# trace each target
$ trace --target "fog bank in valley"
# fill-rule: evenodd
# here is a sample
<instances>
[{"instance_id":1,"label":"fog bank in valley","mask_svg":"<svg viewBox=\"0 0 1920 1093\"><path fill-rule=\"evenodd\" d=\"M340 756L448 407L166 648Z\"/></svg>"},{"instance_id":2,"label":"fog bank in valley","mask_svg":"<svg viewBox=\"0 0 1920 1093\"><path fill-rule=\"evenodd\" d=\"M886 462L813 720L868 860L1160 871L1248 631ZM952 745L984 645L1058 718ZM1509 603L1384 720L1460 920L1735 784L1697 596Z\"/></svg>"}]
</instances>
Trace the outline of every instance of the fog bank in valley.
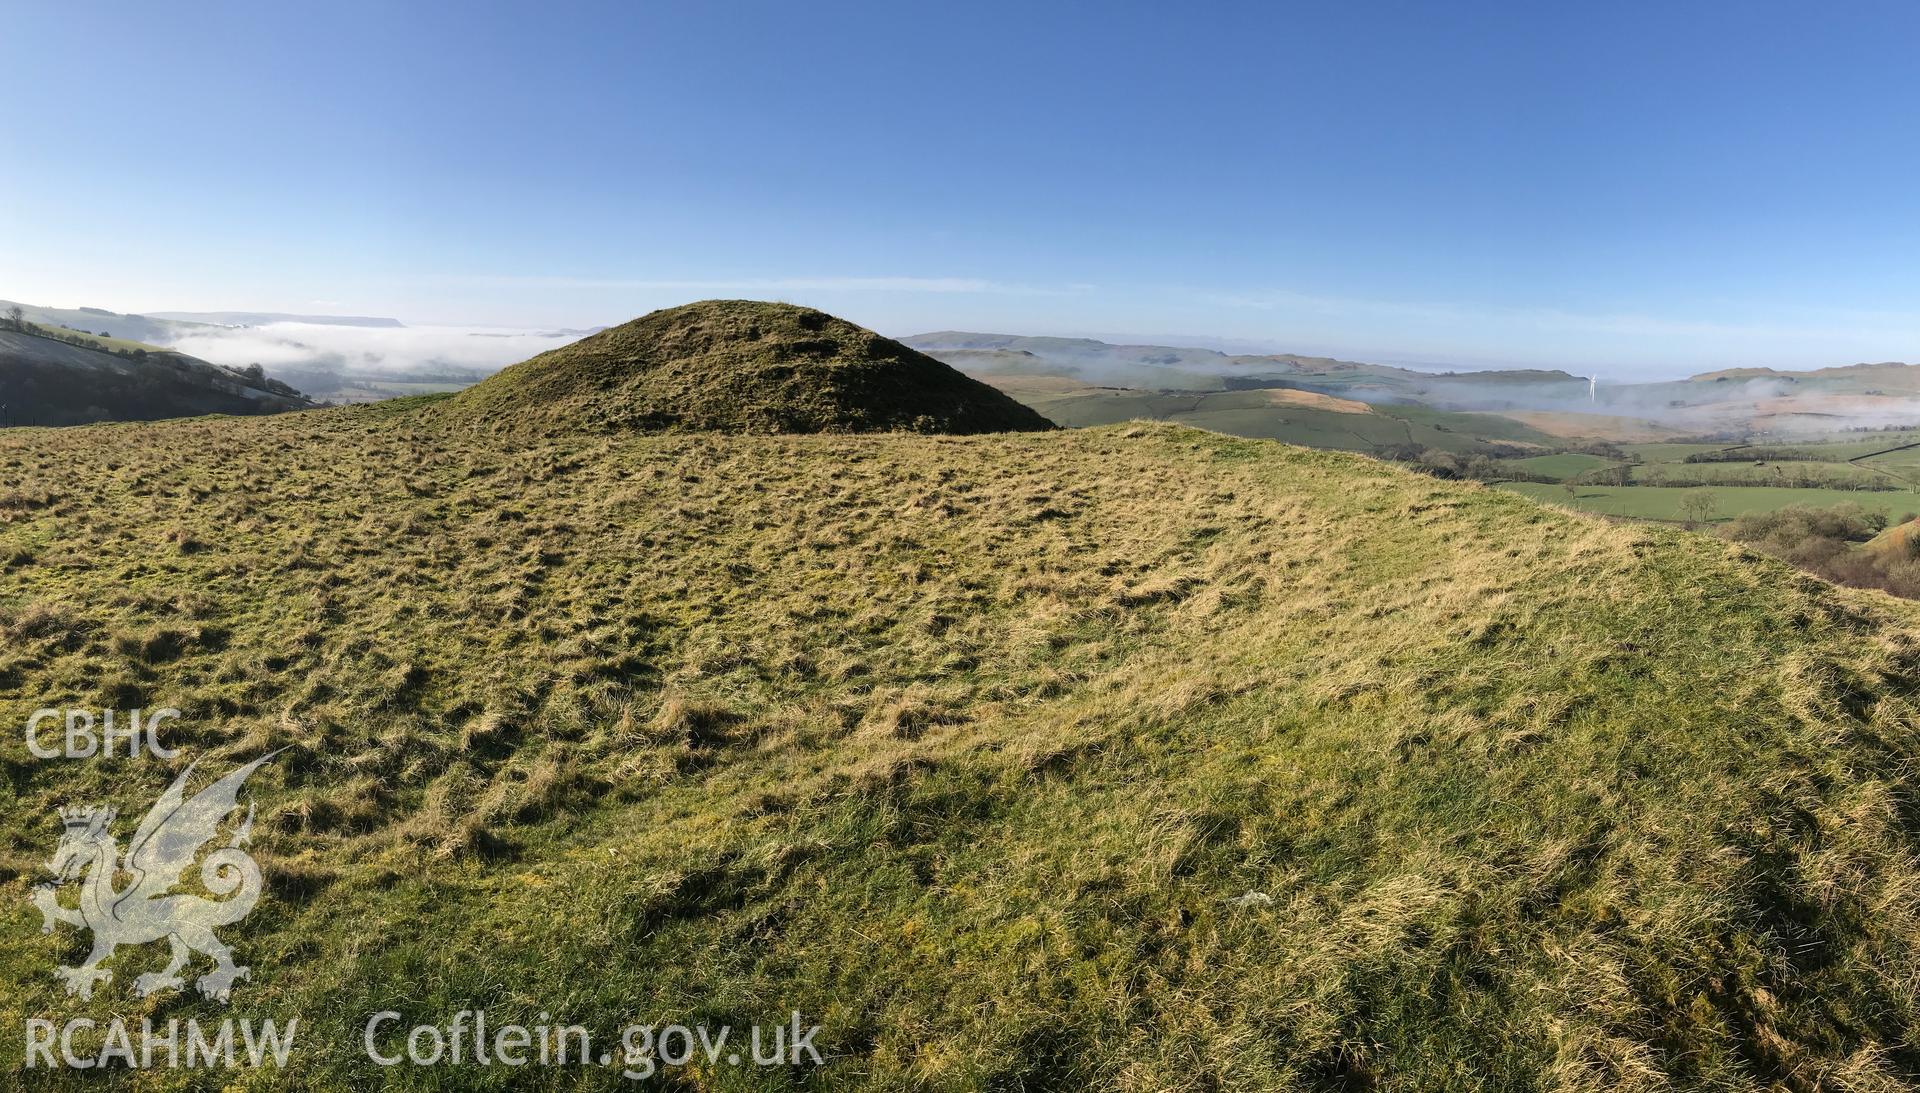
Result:
<instances>
[{"instance_id":1,"label":"fog bank in valley","mask_svg":"<svg viewBox=\"0 0 1920 1093\"><path fill-rule=\"evenodd\" d=\"M271 374L326 372L394 379L413 376L455 376L473 379L580 338L583 331L536 331L475 327L365 327L296 322L278 322L263 325L199 330L173 341L171 348L221 365L242 366L259 363Z\"/></svg>"}]
</instances>

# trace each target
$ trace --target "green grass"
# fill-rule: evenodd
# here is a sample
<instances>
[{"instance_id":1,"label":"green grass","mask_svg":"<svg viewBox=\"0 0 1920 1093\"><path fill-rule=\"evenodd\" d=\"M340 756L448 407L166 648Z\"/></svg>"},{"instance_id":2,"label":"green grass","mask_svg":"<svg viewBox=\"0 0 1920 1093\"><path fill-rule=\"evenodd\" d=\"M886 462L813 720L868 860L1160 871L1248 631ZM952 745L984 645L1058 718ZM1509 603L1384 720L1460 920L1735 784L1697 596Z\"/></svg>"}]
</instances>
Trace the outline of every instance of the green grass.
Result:
<instances>
[{"instance_id":1,"label":"green grass","mask_svg":"<svg viewBox=\"0 0 1920 1093\"><path fill-rule=\"evenodd\" d=\"M1920 447L1873 455L1869 458L1861 458L1858 465L1874 469L1900 480L1920 486Z\"/></svg>"},{"instance_id":2,"label":"green grass","mask_svg":"<svg viewBox=\"0 0 1920 1093\"><path fill-rule=\"evenodd\" d=\"M679 1075L681 1088L1279 1090L1899 1088L1914 1077L1920 928L1915 613L1909 605L1829 587L1703 536L1599 521L1354 457L1159 425L983 436L478 433L454 397L272 418L7 432L0 451L0 724L44 705L179 705L179 762L32 761L17 745L0 756L0 1028L32 1017L304 1017L297 1068L286 1078L153 1073L143 1088L625 1088L604 1070L378 1070L360 1056L360 1022L386 1008L414 1024L482 1006L496 1023L550 1013L607 1035L627 1022L822 1022L826 1069L792 1074L729 1068ZM159 951L126 952L116 982L87 1004L62 996L51 970L83 955L73 930L43 938L26 899L69 801L112 802L130 823L188 759L212 773L284 746L254 780L267 900L227 935L254 972L229 1009L186 998L134 1001L124 987ZM0 1037L0 1067L19 1065L19 1033Z\"/></svg>"},{"instance_id":3,"label":"green grass","mask_svg":"<svg viewBox=\"0 0 1920 1093\"><path fill-rule=\"evenodd\" d=\"M1381 403L1375 405L1375 412L1444 431L1494 441L1555 446L1565 443L1562 439L1533 428L1515 420L1490 413L1467 413L1441 410L1414 403Z\"/></svg>"},{"instance_id":4,"label":"green grass","mask_svg":"<svg viewBox=\"0 0 1920 1093\"><path fill-rule=\"evenodd\" d=\"M1920 440L1920 431L1875 431L1868 433L1835 433L1825 437L1794 436L1789 438L1757 436L1746 442L1751 447L1797 451L1817 460L1839 462ZM1708 443L1644 443L1619 445L1636 459L1649 463L1681 463L1688 455L1739 448L1739 442L1716 441Z\"/></svg>"},{"instance_id":5,"label":"green grass","mask_svg":"<svg viewBox=\"0 0 1920 1093\"><path fill-rule=\"evenodd\" d=\"M1699 487L1712 493L1717 502L1713 519L1720 520L1797 505L1820 507L1849 503L1893 517L1920 510L1920 493L1905 491L1879 491L1758 487ZM1538 499L1604 515L1663 521L1681 521L1686 518L1679 505L1692 490L1649 486L1622 487L1579 485L1571 497L1562 485L1522 482L1501 484L1500 488Z\"/></svg>"},{"instance_id":6,"label":"green grass","mask_svg":"<svg viewBox=\"0 0 1920 1093\"><path fill-rule=\"evenodd\" d=\"M1459 414L1400 404L1374 406L1372 413L1354 413L1297 405L1275 405L1264 390L1224 392L1155 392L1116 389L1090 393L1027 396L1026 401L1051 420L1070 427L1084 427L1138 420L1166 421L1254 439L1269 439L1316 448L1364 452L1407 445L1464 454L1486 450L1492 442L1553 443L1553 439L1508 419L1479 414Z\"/></svg>"},{"instance_id":7,"label":"green grass","mask_svg":"<svg viewBox=\"0 0 1920 1093\"><path fill-rule=\"evenodd\" d=\"M1801 451L1818 458L1830 460L1849 460L1891 448L1920 441L1920 432L1908 431L1876 431L1864 434L1844 433L1813 441L1797 440L1775 444L1764 439L1755 441L1756 445L1784 447Z\"/></svg>"},{"instance_id":8,"label":"green grass","mask_svg":"<svg viewBox=\"0 0 1920 1093\"><path fill-rule=\"evenodd\" d=\"M1649 463L1680 463L1690 454L1718 451L1733 446L1731 442L1697 443L1652 442L1616 445L1638 461Z\"/></svg>"},{"instance_id":9,"label":"green grass","mask_svg":"<svg viewBox=\"0 0 1920 1093\"><path fill-rule=\"evenodd\" d=\"M1780 489L1806 489L1831 492L1844 490L1854 482L1867 491L1900 486L1900 481L1872 467L1843 462L1825 462L1809 460L1769 461L1757 467L1752 461L1644 464L1634 466L1631 471L1634 485L1661 485L1671 482L1687 483L1676 488L1691 488L1693 484L1753 486ZM1781 487L1775 484L1783 478L1796 478L1800 481L1822 483L1818 485Z\"/></svg>"},{"instance_id":10,"label":"green grass","mask_svg":"<svg viewBox=\"0 0 1920 1093\"><path fill-rule=\"evenodd\" d=\"M1729 443L1656 443L1619 445L1636 462L1631 469L1634 486L1580 485L1577 497L1569 497L1561 485L1514 482L1511 489L1529 496L1606 515L1663 521L1683 521L1681 504L1688 491L1707 488L1716 497L1716 520L1797 505L1819 507L1852 502L1894 517L1920 508L1920 448L1853 464L1847 460L1912 440L1907 433L1842 434L1826 438L1796 439L1789 443L1758 439L1753 443L1759 448L1784 448L1819 458L1781 462L1770 460L1758 467L1746 460L1686 463L1686 456L1726 449ZM1566 479L1605 463L1596 457L1567 454L1515 461L1515 465ZM1825 475L1836 481L1857 482L1866 489L1774 486L1782 475ZM1709 479L1719 485L1663 486L1662 481L1691 483ZM1916 488L1901 486L1903 477Z\"/></svg>"},{"instance_id":11,"label":"green grass","mask_svg":"<svg viewBox=\"0 0 1920 1093\"><path fill-rule=\"evenodd\" d=\"M1558 481L1603 468L1615 465L1615 461L1585 453L1564 452L1505 461L1508 465L1533 474L1548 475Z\"/></svg>"}]
</instances>

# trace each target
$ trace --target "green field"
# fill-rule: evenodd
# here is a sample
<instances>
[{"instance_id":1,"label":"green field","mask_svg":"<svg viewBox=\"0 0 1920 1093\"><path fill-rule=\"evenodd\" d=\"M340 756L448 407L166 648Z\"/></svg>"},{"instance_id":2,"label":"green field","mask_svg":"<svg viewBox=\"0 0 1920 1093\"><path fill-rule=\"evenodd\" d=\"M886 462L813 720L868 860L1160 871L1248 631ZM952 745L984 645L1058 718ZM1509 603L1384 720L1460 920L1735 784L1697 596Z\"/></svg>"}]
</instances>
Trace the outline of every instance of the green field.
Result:
<instances>
[{"instance_id":1,"label":"green field","mask_svg":"<svg viewBox=\"0 0 1920 1093\"><path fill-rule=\"evenodd\" d=\"M1895 447L1920 441L1920 430L1890 430L1866 432L1843 432L1811 439L1797 436L1790 439L1758 436L1744 442L1723 441L1701 442L1656 442L1619 445L1621 449L1637 460L1648 463L1682 462L1687 456L1701 453L1734 450L1749 447L1774 451L1790 451L1814 460L1843 462Z\"/></svg>"},{"instance_id":2,"label":"green field","mask_svg":"<svg viewBox=\"0 0 1920 1093\"><path fill-rule=\"evenodd\" d=\"M1803 460L1768 461L1761 465L1750 462L1670 463L1636 465L1632 469L1632 482L1637 485L1689 488L1697 484L1802 489L1875 490L1899 486L1899 481L1877 469L1850 463Z\"/></svg>"},{"instance_id":3,"label":"green field","mask_svg":"<svg viewBox=\"0 0 1920 1093\"><path fill-rule=\"evenodd\" d=\"M1908 431L1876 431L1867 433L1844 433L1827 439L1774 443L1760 438L1753 442L1756 447L1784 448L1805 453L1818 458L1833 460L1849 460L1920 441L1920 432Z\"/></svg>"},{"instance_id":4,"label":"green field","mask_svg":"<svg viewBox=\"0 0 1920 1093\"><path fill-rule=\"evenodd\" d=\"M1572 497L1561 484L1509 483L1506 488L1544 500L1607 515L1665 521L1684 521L1680 502L1690 492L1709 489L1717 501L1716 520L1795 505L1822 507L1851 502L1893 516L1920 508L1920 447L1865 459L1861 458L1914 441L1919 434L1907 432L1841 433L1825 439L1775 441L1762 437L1745 446L1722 442L1667 442L1618 445L1630 461L1631 486L1580 484ZM1549 475L1560 483L1614 464L1592 454L1564 452L1510 461L1514 471ZM1687 457L1716 452L1743 453L1750 450L1758 458L1688 463ZM1808 485L1781 485L1797 477ZM1789 452L1800 459L1772 458Z\"/></svg>"},{"instance_id":5,"label":"green field","mask_svg":"<svg viewBox=\"0 0 1920 1093\"><path fill-rule=\"evenodd\" d=\"M1025 395L1022 400L1059 425L1087 427L1144 419L1162 420L1248 438L1275 440L1323 449L1370 452L1383 447L1413 446L1463 454L1488 450L1494 443L1555 444L1556 439L1512 420L1491 415L1454 413L1421 406L1394 404L1375 406L1372 413L1353 413L1295 405L1275 405L1264 390L1221 392L1158 392L1114 389L1056 395Z\"/></svg>"},{"instance_id":6,"label":"green field","mask_svg":"<svg viewBox=\"0 0 1920 1093\"><path fill-rule=\"evenodd\" d=\"M1890 476L1920 486L1920 446L1896 451L1890 451L1859 460L1859 466L1870 467Z\"/></svg>"},{"instance_id":7,"label":"green field","mask_svg":"<svg viewBox=\"0 0 1920 1093\"><path fill-rule=\"evenodd\" d=\"M1614 461L1599 456L1574 452L1564 452L1521 459L1503 461L1505 465L1530 474L1547 475L1558 481L1613 465Z\"/></svg>"},{"instance_id":8,"label":"green field","mask_svg":"<svg viewBox=\"0 0 1920 1093\"><path fill-rule=\"evenodd\" d=\"M1419 426L1426 426L1445 433L1467 434L1479 438L1513 443L1555 446L1564 443L1562 439L1549 435L1513 419L1494 414L1447 411L1413 403L1378 403L1373 405L1375 413L1405 420Z\"/></svg>"},{"instance_id":9,"label":"green field","mask_svg":"<svg viewBox=\"0 0 1920 1093\"><path fill-rule=\"evenodd\" d=\"M1681 501L1691 490L1711 490L1717 501L1715 520L1798 505L1822 507L1851 502L1893 517L1920 507L1920 447L1862 458L1916 440L1920 432L1839 433L1827 438L1774 441L1762 438L1747 446L1723 441L1626 444L1617 446L1629 461L1633 486L1579 485L1573 498L1558 484L1618 465L1620 461L1592 453L1561 450L1500 462L1517 475L1549 477L1553 483L1512 483L1509 487L1522 494L1607 515L1663 521L1682 521ZM1108 389L1027 396L1024 400L1060 425L1088 427L1152 418L1251 438L1272 439L1317 448L1377 453L1387 449L1435 449L1460 455L1489 452L1498 444L1538 444L1552 449L1567 443L1494 415L1455 413L1409 404L1377 404L1368 415L1305 406L1273 405L1265 391L1167 392ZM1747 448L1763 458L1689 463L1688 456ZM1785 460L1764 457L1785 451L1805 458ZM1803 485L1782 485L1797 478Z\"/></svg>"},{"instance_id":10,"label":"green field","mask_svg":"<svg viewBox=\"0 0 1920 1093\"><path fill-rule=\"evenodd\" d=\"M1723 442L1697 443L1667 442L1650 442L1617 446L1635 460L1651 463L1681 462L1689 455L1720 450L1733 446Z\"/></svg>"},{"instance_id":11,"label":"green field","mask_svg":"<svg viewBox=\"0 0 1920 1093\"><path fill-rule=\"evenodd\" d=\"M1891 520L1920 509L1920 493L1905 491L1868 491L1758 487L1700 487L1712 493L1718 505L1713 520L1722 520L1750 513L1772 511L1794 505L1822 507L1849 503L1887 514ZM1680 507L1682 499L1695 490L1644 486L1578 486L1572 495L1561 485L1519 482L1502 484L1498 487L1540 500L1605 515L1677 522L1686 518Z\"/></svg>"}]
</instances>

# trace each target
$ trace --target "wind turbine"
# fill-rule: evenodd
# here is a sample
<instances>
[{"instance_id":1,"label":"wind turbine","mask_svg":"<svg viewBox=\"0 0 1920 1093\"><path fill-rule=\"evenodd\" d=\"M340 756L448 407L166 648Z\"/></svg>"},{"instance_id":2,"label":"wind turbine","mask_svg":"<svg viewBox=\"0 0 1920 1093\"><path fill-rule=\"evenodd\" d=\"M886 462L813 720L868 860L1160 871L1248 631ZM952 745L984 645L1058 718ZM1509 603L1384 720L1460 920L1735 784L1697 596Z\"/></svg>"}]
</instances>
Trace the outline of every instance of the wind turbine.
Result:
<instances>
[{"instance_id":1,"label":"wind turbine","mask_svg":"<svg viewBox=\"0 0 1920 1093\"><path fill-rule=\"evenodd\" d=\"M1597 403L1597 375L1589 377L1590 402Z\"/></svg>"}]
</instances>

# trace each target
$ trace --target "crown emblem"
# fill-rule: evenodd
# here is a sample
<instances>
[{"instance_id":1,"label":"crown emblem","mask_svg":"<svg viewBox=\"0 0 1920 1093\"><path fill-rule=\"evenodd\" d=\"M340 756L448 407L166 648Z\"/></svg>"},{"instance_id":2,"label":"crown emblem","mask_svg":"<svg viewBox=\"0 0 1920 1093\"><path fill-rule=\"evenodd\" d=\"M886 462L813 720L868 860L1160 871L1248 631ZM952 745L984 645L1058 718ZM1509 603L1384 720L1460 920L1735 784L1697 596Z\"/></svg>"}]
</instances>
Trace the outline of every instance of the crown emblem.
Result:
<instances>
[{"instance_id":1,"label":"crown emblem","mask_svg":"<svg viewBox=\"0 0 1920 1093\"><path fill-rule=\"evenodd\" d=\"M109 807L84 805L80 806L64 807L57 809L58 816L69 831L89 830L94 831L105 831L117 814L117 810Z\"/></svg>"}]
</instances>

